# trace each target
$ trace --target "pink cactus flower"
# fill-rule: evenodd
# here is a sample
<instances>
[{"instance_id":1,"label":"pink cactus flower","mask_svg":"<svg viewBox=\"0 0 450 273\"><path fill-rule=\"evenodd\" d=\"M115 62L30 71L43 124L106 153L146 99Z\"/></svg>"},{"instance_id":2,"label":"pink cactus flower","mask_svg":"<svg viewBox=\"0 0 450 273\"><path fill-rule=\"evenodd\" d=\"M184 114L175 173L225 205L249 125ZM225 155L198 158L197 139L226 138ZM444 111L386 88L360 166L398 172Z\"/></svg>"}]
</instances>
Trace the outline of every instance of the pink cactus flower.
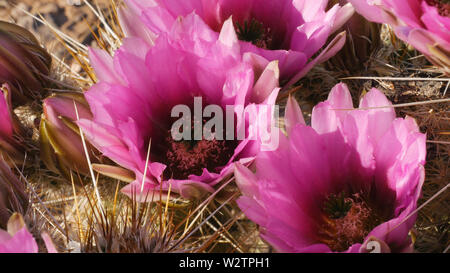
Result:
<instances>
[{"instance_id":1,"label":"pink cactus flower","mask_svg":"<svg viewBox=\"0 0 450 273\"><path fill-rule=\"evenodd\" d=\"M426 151L426 136L420 132L415 120L409 117L397 119L391 104L380 90L373 89L362 98L359 109L353 109L352 99L346 85L340 83L332 89L327 100L313 108L311 126L305 125L301 110L295 100L289 99L285 115L287 136L281 137L279 148L274 151L261 152L255 159L256 173L236 163L235 176L243 195L238 201L238 205L248 217L259 225L261 236L280 252L404 252L412 251L412 243L408 234L416 219L415 211L423 182Z\"/></svg>"},{"instance_id":2,"label":"pink cactus flower","mask_svg":"<svg viewBox=\"0 0 450 273\"><path fill-rule=\"evenodd\" d=\"M39 249L37 244L31 233L27 229L23 219L20 214L15 213L11 217L8 222L8 227L7 231L0 229L0 253L38 253ZM51 239L46 232L42 233L42 238L49 253L57 253L56 249Z\"/></svg>"},{"instance_id":3,"label":"pink cactus flower","mask_svg":"<svg viewBox=\"0 0 450 273\"><path fill-rule=\"evenodd\" d=\"M275 61L253 69L250 64L242 60L238 39L230 19L223 27L218 37L194 13L176 22L171 33L159 36L151 47L148 43L148 37L139 30L133 29L134 33L141 36L128 36L113 58L103 51L90 49L90 60L100 81L84 94L94 116L93 120L81 119L78 123L87 138L98 150L124 168L133 172L135 176L131 176L122 169L110 166L95 166L98 172L132 183L122 189L125 194L136 197L137 201L146 201L165 199L170 188L172 197L181 196L185 198L197 197L202 193L214 191L213 187L226 177L232 175L234 162L250 160L260 150L260 142L257 137L250 139L249 137L254 128L250 128L246 119L236 114L236 131L240 128L245 128L246 138L242 140L210 140L202 139L190 142L173 140L170 132L175 119L170 117L173 107L178 105L195 106L194 97L201 97L203 105L217 105L225 112L226 106L241 106L253 113L262 105L273 105L279 89L278 84L279 71Z\"/></svg>"},{"instance_id":4,"label":"pink cactus flower","mask_svg":"<svg viewBox=\"0 0 450 273\"><path fill-rule=\"evenodd\" d=\"M397 36L404 41L410 44L426 56L434 64L443 69L443 72L450 74L450 2L443 0L348 0L355 6L356 11L371 21L381 23L387 23L392 26Z\"/></svg>"},{"instance_id":5,"label":"pink cactus flower","mask_svg":"<svg viewBox=\"0 0 450 273\"><path fill-rule=\"evenodd\" d=\"M278 60L281 74L281 80L287 80L294 76L297 80L316 64L324 61L335 54L343 46L345 39L345 34L338 35L339 42L335 41L319 56L309 63L309 59L325 45L329 36L337 30L350 18L354 11L350 4L343 6L336 5L327 11L327 0L310 1L306 0L263 0L259 1L249 0L213 0L209 1L199 0L172 1L160 0L147 0L143 1L127 0L128 10L121 11L123 18L142 18L150 31L146 30L146 36L150 39L162 33L171 31L173 23L180 16L184 17L193 12L200 16L210 29L218 33L226 21L231 18L239 39L241 53L250 52L257 56L261 56L270 61ZM137 29L128 23L126 29L134 29L134 33L138 32L144 33L141 27ZM123 22L133 22L128 19Z\"/></svg>"}]
</instances>

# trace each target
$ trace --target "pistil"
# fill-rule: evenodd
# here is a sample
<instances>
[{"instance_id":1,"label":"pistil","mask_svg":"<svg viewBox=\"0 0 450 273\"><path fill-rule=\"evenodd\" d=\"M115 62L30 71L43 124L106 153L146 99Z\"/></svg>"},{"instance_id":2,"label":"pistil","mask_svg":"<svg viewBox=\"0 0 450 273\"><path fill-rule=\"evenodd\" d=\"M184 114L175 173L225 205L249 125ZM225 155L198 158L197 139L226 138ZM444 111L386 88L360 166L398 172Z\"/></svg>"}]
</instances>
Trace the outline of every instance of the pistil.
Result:
<instances>
[{"instance_id":1,"label":"pistil","mask_svg":"<svg viewBox=\"0 0 450 273\"><path fill-rule=\"evenodd\" d=\"M243 24L236 22L235 27L239 40L250 42L258 47L265 49L274 49L273 34L271 28L264 26L264 24L254 19L249 20L251 21L244 21Z\"/></svg>"}]
</instances>

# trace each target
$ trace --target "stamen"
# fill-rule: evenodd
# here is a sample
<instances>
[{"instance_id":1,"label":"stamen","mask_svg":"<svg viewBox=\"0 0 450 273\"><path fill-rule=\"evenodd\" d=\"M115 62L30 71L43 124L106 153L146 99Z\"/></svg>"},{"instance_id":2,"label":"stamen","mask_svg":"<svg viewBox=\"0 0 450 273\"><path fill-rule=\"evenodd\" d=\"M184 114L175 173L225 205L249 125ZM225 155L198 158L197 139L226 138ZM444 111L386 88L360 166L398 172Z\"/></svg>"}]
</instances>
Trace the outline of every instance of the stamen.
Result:
<instances>
[{"instance_id":1,"label":"stamen","mask_svg":"<svg viewBox=\"0 0 450 273\"><path fill-rule=\"evenodd\" d=\"M354 194L353 196L345 198L343 193L337 196L331 195L325 203L324 214L324 222L319 233L320 241L326 244L334 251L345 251L352 245L358 243L363 243L364 239L374 227L381 223L381 219L377 215L360 196L359 194Z\"/></svg>"},{"instance_id":2,"label":"stamen","mask_svg":"<svg viewBox=\"0 0 450 273\"><path fill-rule=\"evenodd\" d=\"M450 0L426 0L427 4L431 6L435 6L437 8L440 15L446 17L450 17Z\"/></svg>"},{"instance_id":3,"label":"stamen","mask_svg":"<svg viewBox=\"0 0 450 273\"><path fill-rule=\"evenodd\" d=\"M170 130L166 138L167 148L163 161L167 166L164 175L165 178L182 179L187 179L190 174L201 175L204 168L211 172L218 172L221 167L225 166L233 155L238 143L237 141L229 140L209 140L203 139L198 141L192 140L187 140L176 141L172 138Z\"/></svg>"}]
</instances>

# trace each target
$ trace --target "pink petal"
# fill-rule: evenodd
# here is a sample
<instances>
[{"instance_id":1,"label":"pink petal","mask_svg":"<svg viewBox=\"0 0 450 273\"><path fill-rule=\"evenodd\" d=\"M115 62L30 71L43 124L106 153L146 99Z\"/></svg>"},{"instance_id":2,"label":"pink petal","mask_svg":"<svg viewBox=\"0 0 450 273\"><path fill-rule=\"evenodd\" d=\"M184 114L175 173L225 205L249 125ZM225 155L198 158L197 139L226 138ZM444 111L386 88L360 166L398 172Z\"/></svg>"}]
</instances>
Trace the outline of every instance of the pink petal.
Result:
<instances>
[{"instance_id":1,"label":"pink petal","mask_svg":"<svg viewBox=\"0 0 450 273\"><path fill-rule=\"evenodd\" d=\"M331 30L331 34L332 33L341 28L353 15L355 11L354 7L350 4L352 3L347 3L339 9L336 15L335 20L333 24L333 29Z\"/></svg>"},{"instance_id":2,"label":"pink petal","mask_svg":"<svg viewBox=\"0 0 450 273\"><path fill-rule=\"evenodd\" d=\"M250 100L255 103L260 103L264 101L273 91L273 90L279 86L279 80L280 72L278 66L278 61L271 61L268 65L257 80L253 87L252 96Z\"/></svg>"},{"instance_id":3,"label":"pink petal","mask_svg":"<svg viewBox=\"0 0 450 273\"><path fill-rule=\"evenodd\" d=\"M294 4L297 10L299 10L303 16L305 21L307 22L312 21L318 17L322 15L324 15L324 11L328 3L327 2L329 1L325 0L312 1L306 0L293 0Z\"/></svg>"},{"instance_id":4,"label":"pink petal","mask_svg":"<svg viewBox=\"0 0 450 273\"><path fill-rule=\"evenodd\" d=\"M148 28L153 32L158 34L161 33L166 33L170 31L176 19L169 11L159 5L155 5L157 6L149 7L142 11L142 19L145 23Z\"/></svg>"},{"instance_id":5,"label":"pink petal","mask_svg":"<svg viewBox=\"0 0 450 273\"><path fill-rule=\"evenodd\" d=\"M247 217L256 223L260 225L264 226L266 225L267 217L264 208L259 205L253 198L245 196L241 196L236 202L241 210L242 210Z\"/></svg>"},{"instance_id":6,"label":"pink petal","mask_svg":"<svg viewBox=\"0 0 450 273\"><path fill-rule=\"evenodd\" d=\"M28 231L25 226L21 230L14 234L14 235L11 239L0 244L0 253L38 253L38 247L36 242L32 235Z\"/></svg>"},{"instance_id":7,"label":"pink petal","mask_svg":"<svg viewBox=\"0 0 450 273\"><path fill-rule=\"evenodd\" d=\"M260 55L250 52L245 52L243 55L243 60L251 65L253 69L255 74L255 78L259 78L259 77L267 66L269 62L269 61Z\"/></svg>"},{"instance_id":8,"label":"pink petal","mask_svg":"<svg viewBox=\"0 0 450 273\"><path fill-rule=\"evenodd\" d=\"M423 1L421 7L422 5L423 14L421 17L421 21L425 24L426 28L434 33L444 40L450 43L450 17L445 17L440 15L436 7L429 6L426 1Z\"/></svg>"},{"instance_id":9,"label":"pink petal","mask_svg":"<svg viewBox=\"0 0 450 273\"><path fill-rule=\"evenodd\" d=\"M420 187L423 164L425 163L426 151L426 138L424 134L419 133L417 125L413 119L409 117L405 119L396 119L391 125L391 127L380 140L374 152L376 163L376 174L375 178L377 182L378 196L386 196L395 194L396 201L402 203L408 201L407 196L415 196L419 194L415 191Z\"/></svg>"},{"instance_id":10,"label":"pink petal","mask_svg":"<svg viewBox=\"0 0 450 273\"><path fill-rule=\"evenodd\" d=\"M285 86L290 87L309 72L315 65L324 62L333 56L344 46L346 38L345 32L342 32L336 36L327 46L320 54L311 61L298 72L293 76ZM282 65L280 64L281 72L284 69L281 69Z\"/></svg>"},{"instance_id":11,"label":"pink petal","mask_svg":"<svg viewBox=\"0 0 450 273\"><path fill-rule=\"evenodd\" d=\"M222 21L232 16L234 21L241 22L248 20L251 12L252 7L255 5L253 0L242 1L238 0L219 0L217 4L215 4L219 7L220 13L220 18Z\"/></svg>"},{"instance_id":12,"label":"pink petal","mask_svg":"<svg viewBox=\"0 0 450 273\"><path fill-rule=\"evenodd\" d=\"M259 185L260 203L265 204L266 220L266 224L261 224L265 229L265 234L269 233L273 233L285 242L289 242L289 244L298 246L311 244L314 240L315 229L314 222L303 208L300 207L297 199L284 191L279 185L283 181L271 181L264 179L259 179Z\"/></svg>"},{"instance_id":13,"label":"pink petal","mask_svg":"<svg viewBox=\"0 0 450 273\"><path fill-rule=\"evenodd\" d=\"M348 0L359 14L363 15L366 19L370 21L379 23L383 23L383 18L380 7L376 4L370 2L374 2L375 1L363 0Z\"/></svg>"},{"instance_id":14,"label":"pink petal","mask_svg":"<svg viewBox=\"0 0 450 273\"><path fill-rule=\"evenodd\" d=\"M258 197L257 179L256 177L250 170L239 163L235 163L234 175L236 180L236 184L237 184L240 190L244 195L252 197L253 196Z\"/></svg>"},{"instance_id":15,"label":"pink petal","mask_svg":"<svg viewBox=\"0 0 450 273\"><path fill-rule=\"evenodd\" d=\"M303 114L297 101L291 96L289 96L286 107L285 112L285 125L287 134L289 135L296 124L301 124L306 125L305 121L304 120Z\"/></svg>"},{"instance_id":16,"label":"pink petal","mask_svg":"<svg viewBox=\"0 0 450 273\"><path fill-rule=\"evenodd\" d=\"M237 53L240 49L238 40L236 32L234 27L232 18L231 17L225 21L220 32L219 38L219 42L231 49Z\"/></svg>"},{"instance_id":17,"label":"pink petal","mask_svg":"<svg viewBox=\"0 0 450 273\"><path fill-rule=\"evenodd\" d=\"M149 45L153 45L156 38L156 35L148 29L145 25L140 22L139 18L140 14L134 13L131 9L127 8L120 8L118 11L118 15L121 27L126 37L138 37L143 39Z\"/></svg>"},{"instance_id":18,"label":"pink petal","mask_svg":"<svg viewBox=\"0 0 450 273\"><path fill-rule=\"evenodd\" d=\"M321 134L335 131L342 126L342 123L346 116L353 107L352 99L350 92L345 84L337 84L330 92L327 101L320 103L313 108L311 120L311 125L317 132Z\"/></svg>"},{"instance_id":19,"label":"pink petal","mask_svg":"<svg viewBox=\"0 0 450 273\"><path fill-rule=\"evenodd\" d=\"M368 116L370 125L368 134L374 143L378 141L383 134L387 131L396 116L395 111L391 103L382 92L377 89L373 88L361 99L359 108L371 108L384 107L379 109L372 109L368 111Z\"/></svg>"},{"instance_id":20,"label":"pink petal","mask_svg":"<svg viewBox=\"0 0 450 273\"><path fill-rule=\"evenodd\" d=\"M420 27L423 25L420 19L420 15L422 11L420 6L421 1L413 0L383 0L383 4L387 6L392 10L396 17L400 18L403 22L410 26L415 27Z\"/></svg>"},{"instance_id":21,"label":"pink petal","mask_svg":"<svg viewBox=\"0 0 450 273\"><path fill-rule=\"evenodd\" d=\"M58 253L54 244L52 241L51 237L45 232L44 231L41 235L41 236L44 241L45 246L46 246L48 253Z\"/></svg>"},{"instance_id":22,"label":"pink petal","mask_svg":"<svg viewBox=\"0 0 450 273\"><path fill-rule=\"evenodd\" d=\"M82 119L76 123L81 127L84 134L91 144L101 151L107 156L117 163L127 168L133 169L137 167L135 162L133 158L128 154L128 149L124 143L120 139L113 135L109 133L109 131L90 120Z\"/></svg>"},{"instance_id":23,"label":"pink petal","mask_svg":"<svg viewBox=\"0 0 450 273\"><path fill-rule=\"evenodd\" d=\"M150 44L146 43L142 38L138 37L128 37L123 39L120 51L122 51L130 53L145 61L146 56L150 48Z\"/></svg>"},{"instance_id":24,"label":"pink petal","mask_svg":"<svg viewBox=\"0 0 450 273\"><path fill-rule=\"evenodd\" d=\"M113 60L111 56L105 51L93 48L89 48L89 57L91 64L95 71L98 80L103 81L114 84L119 84L123 83L123 81L114 70Z\"/></svg>"}]
</instances>

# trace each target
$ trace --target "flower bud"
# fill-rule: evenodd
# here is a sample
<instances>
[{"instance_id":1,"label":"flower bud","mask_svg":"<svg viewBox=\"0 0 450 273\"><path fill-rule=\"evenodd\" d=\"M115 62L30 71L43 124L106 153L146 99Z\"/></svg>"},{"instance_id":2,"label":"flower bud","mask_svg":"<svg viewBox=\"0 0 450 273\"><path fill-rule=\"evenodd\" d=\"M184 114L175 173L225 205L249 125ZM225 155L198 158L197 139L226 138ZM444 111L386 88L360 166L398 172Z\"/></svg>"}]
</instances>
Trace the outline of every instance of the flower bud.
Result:
<instances>
[{"instance_id":1,"label":"flower bud","mask_svg":"<svg viewBox=\"0 0 450 273\"><path fill-rule=\"evenodd\" d=\"M70 176L70 170L82 174L89 174L89 166L87 161L79 128L74 121L81 119L92 119L92 114L82 93L57 93L45 99L43 105L44 112L41 119L40 132L41 158L48 168L52 171L60 173L68 179ZM94 156L94 148L86 142L87 147L92 163L99 162Z\"/></svg>"},{"instance_id":2,"label":"flower bud","mask_svg":"<svg viewBox=\"0 0 450 273\"><path fill-rule=\"evenodd\" d=\"M41 47L37 39L27 30L17 25L8 22L0 21L0 83L9 83L12 94L14 105L21 104L33 99L42 97L42 93L50 71L52 59L45 49Z\"/></svg>"}]
</instances>

